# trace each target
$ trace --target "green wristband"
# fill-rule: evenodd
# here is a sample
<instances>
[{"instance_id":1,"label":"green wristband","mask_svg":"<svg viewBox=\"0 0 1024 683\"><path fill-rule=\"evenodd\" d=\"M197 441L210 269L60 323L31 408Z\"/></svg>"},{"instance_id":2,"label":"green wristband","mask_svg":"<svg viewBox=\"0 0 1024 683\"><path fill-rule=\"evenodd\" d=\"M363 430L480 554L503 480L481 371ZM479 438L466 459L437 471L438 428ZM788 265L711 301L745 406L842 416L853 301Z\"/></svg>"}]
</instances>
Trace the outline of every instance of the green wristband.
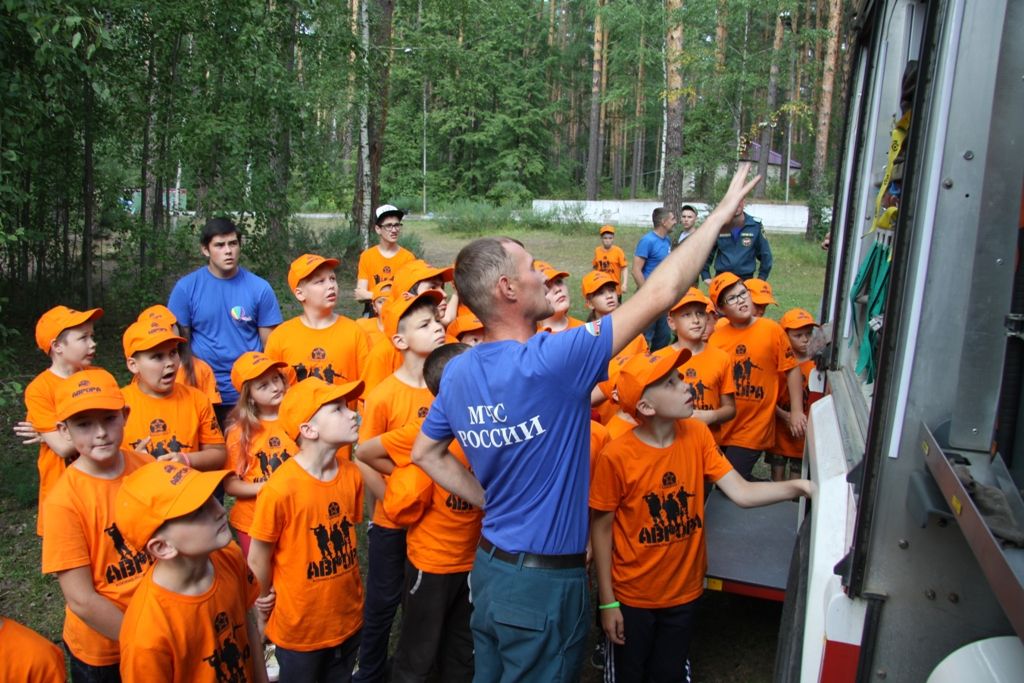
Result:
<instances>
[{"instance_id":1,"label":"green wristband","mask_svg":"<svg viewBox=\"0 0 1024 683\"><path fill-rule=\"evenodd\" d=\"M620 608L621 606L620 602L616 601L602 605L598 605L598 609L602 610L617 608Z\"/></svg>"}]
</instances>

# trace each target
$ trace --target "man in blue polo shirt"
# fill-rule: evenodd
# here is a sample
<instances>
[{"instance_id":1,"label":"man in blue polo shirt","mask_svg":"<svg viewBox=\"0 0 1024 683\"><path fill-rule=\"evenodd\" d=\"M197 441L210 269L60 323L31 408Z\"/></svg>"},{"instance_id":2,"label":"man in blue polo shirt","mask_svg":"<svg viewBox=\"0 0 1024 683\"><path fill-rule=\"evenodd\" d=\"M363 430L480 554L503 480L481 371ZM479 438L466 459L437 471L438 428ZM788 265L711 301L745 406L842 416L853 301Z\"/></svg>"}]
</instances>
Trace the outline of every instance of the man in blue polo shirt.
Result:
<instances>
[{"instance_id":1,"label":"man in blue polo shirt","mask_svg":"<svg viewBox=\"0 0 1024 683\"><path fill-rule=\"evenodd\" d=\"M721 227L760 178L745 182L749 164L737 170L726 196L701 227L652 274L646 296L634 296L608 316L557 334L536 333L536 322L550 315L542 274L533 269L533 258L519 242L505 238L479 238L462 249L456 259L455 280L460 299L484 322L485 341L447 363L440 388L413 449L412 459L443 488L484 509L483 531L472 574L475 681L577 681L590 622L585 557L588 529L589 437L590 394L594 384L605 377L609 360L658 316L663 316L695 278ZM452 439L458 439L472 467L472 473L447 451Z\"/></svg>"},{"instance_id":2,"label":"man in blue polo shirt","mask_svg":"<svg viewBox=\"0 0 1024 683\"><path fill-rule=\"evenodd\" d=\"M767 280L773 264L772 252L760 220L751 216L745 212L745 203L741 202L731 220L721 228L715 245L702 270L701 276L705 283L710 283L712 278L711 269L714 265L715 275L725 272L735 273L741 280L756 278Z\"/></svg>"},{"instance_id":3,"label":"man in blue polo shirt","mask_svg":"<svg viewBox=\"0 0 1024 683\"><path fill-rule=\"evenodd\" d=\"M206 265L181 278L175 285L169 298L168 307L177 319L183 335L190 340L192 352L210 365L215 374L222 403L214 406L219 422L224 426L224 419L237 402L238 394L231 381L231 368L236 359L245 352L261 350L271 330L283 321L275 294L269 284L262 278L240 267L241 235L236 225L228 218L214 218L207 221L200 236L201 251L208 261Z\"/></svg>"},{"instance_id":4,"label":"man in blue polo shirt","mask_svg":"<svg viewBox=\"0 0 1024 683\"><path fill-rule=\"evenodd\" d=\"M676 214L663 206L654 210L652 214L653 230L642 237L637 244L631 270L634 279L637 284L638 291L658 265L668 257L672 247L671 235L676 223ZM668 345L671 340L671 336L666 316L660 316L649 325L643 332L649 347L652 352Z\"/></svg>"}]
</instances>

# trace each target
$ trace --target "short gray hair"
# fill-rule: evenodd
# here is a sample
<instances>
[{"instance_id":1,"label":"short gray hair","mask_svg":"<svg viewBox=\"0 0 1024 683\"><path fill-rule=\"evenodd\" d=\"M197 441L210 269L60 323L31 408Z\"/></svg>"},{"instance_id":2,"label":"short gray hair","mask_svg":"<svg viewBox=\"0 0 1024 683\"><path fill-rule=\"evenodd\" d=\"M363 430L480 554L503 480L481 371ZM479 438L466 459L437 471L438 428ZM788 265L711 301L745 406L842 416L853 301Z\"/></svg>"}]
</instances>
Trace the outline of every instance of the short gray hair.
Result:
<instances>
[{"instance_id":1,"label":"short gray hair","mask_svg":"<svg viewBox=\"0 0 1024 683\"><path fill-rule=\"evenodd\" d=\"M511 243L522 244L515 240L505 237L493 238L488 237L474 240L461 249L456 258L454 273L455 285L461 301L486 325L494 312L494 288L501 276L512 278L517 276L516 264L505 248L504 244Z\"/></svg>"}]
</instances>

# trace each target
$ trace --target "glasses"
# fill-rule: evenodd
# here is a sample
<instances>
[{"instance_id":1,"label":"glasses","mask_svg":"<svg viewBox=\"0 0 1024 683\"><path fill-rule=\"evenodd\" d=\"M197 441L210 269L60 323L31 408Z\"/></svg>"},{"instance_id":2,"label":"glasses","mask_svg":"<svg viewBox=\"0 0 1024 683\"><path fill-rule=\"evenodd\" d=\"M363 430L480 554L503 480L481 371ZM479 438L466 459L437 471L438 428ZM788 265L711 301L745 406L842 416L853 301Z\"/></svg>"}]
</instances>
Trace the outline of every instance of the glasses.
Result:
<instances>
[{"instance_id":1,"label":"glasses","mask_svg":"<svg viewBox=\"0 0 1024 683\"><path fill-rule=\"evenodd\" d=\"M741 301L745 299L749 296L749 291L745 289L740 292L726 297L724 302L728 305L734 305Z\"/></svg>"},{"instance_id":2,"label":"glasses","mask_svg":"<svg viewBox=\"0 0 1024 683\"><path fill-rule=\"evenodd\" d=\"M392 231L390 232L395 232L399 230L403 227L403 223L394 223L390 224L383 224L379 226L381 230Z\"/></svg>"}]
</instances>

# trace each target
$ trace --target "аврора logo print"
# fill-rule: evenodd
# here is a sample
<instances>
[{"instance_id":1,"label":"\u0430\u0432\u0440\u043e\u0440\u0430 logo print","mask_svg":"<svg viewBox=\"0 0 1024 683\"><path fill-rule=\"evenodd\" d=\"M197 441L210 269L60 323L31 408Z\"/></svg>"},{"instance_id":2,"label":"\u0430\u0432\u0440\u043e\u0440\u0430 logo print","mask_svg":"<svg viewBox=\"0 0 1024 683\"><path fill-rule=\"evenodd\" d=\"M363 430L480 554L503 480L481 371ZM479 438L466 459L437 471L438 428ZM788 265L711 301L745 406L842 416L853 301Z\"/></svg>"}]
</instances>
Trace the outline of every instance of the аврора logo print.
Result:
<instances>
[{"instance_id":1,"label":"\u0430\u0432\u0440\u043e\u0440\u0430 logo print","mask_svg":"<svg viewBox=\"0 0 1024 683\"><path fill-rule=\"evenodd\" d=\"M243 623L232 624L227 612L221 612L216 615L214 622L217 644L212 654L202 659L214 669L217 683L243 683L248 680L245 664L252 657L250 645L247 643L244 649L240 647L236 635L239 630L245 628Z\"/></svg>"},{"instance_id":2,"label":"\u0430\u0432\u0440\u043e\u0440\u0430 logo print","mask_svg":"<svg viewBox=\"0 0 1024 683\"><path fill-rule=\"evenodd\" d=\"M309 561L307 568L307 579L312 580L325 579L351 568L358 562L353 535L354 525L345 514L339 522L330 521L330 529L323 522L310 529L320 555L319 561ZM341 515L340 505L332 501L328 507L328 518L333 519Z\"/></svg>"}]
</instances>

